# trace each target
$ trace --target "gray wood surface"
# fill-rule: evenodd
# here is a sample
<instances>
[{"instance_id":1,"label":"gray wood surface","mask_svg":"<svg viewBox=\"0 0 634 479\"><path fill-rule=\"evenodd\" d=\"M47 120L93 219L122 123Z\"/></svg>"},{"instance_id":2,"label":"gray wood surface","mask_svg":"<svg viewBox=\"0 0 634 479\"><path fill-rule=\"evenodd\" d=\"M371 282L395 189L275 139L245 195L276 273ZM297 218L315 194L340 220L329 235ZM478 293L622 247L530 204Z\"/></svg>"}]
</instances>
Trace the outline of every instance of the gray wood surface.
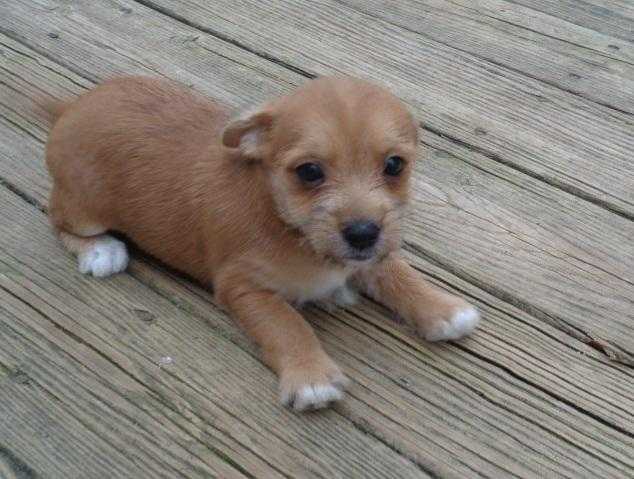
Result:
<instances>
[{"instance_id":1,"label":"gray wood surface","mask_svg":"<svg viewBox=\"0 0 634 479\"><path fill-rule=\"evenodd\" d=\"M585 98L613 109L634 113L634 70L629 63L619 61L609 56L615 49L606 47L606 52L595 52L584 46L555 41L526 29L495 18L466 2L461 6L450 0L409 0L394 2L390 8L385 8L385 2L378 0L344 0L343 3L367 14L414 32L424 38L429 38L504 68L553 86L572 94ZM595 39L590 46L595 46L598 51L602 44ZM634 44L625 49L634 53ZM498 11L506 12L505 8L499 7Z\"/></svg>"},{"instance_id":2,"label":"gray wood surface","mask_svg":"<svg viewBox=\"0 0 634 479\"><path fill-rule=\"evenodd\" d=\"M605 142L625 138L617 151L629 149L632 130L626 112L632 100L629 48L609 48L628 42L589 31L597 25L579 25L514 2L401 1L396 9L381 8L381 2L345 0L346 5L302 3L262 2L258 11L246 3L178 2L178 16L156 11L176 5L169 2L103 2L38 0L0 4L0 350L0 477L420 477L629 477L634 471L634 384L633 359L634 231L626 203L605 202L591 182L571 189L591 154L597 155L597 172L607 165L621 175L605 192L621 198L632 177L605 151L576 144L574 154L561 154L566 143L585 134L587 145L597 138L583 129L594 122L621 131ZM415 179L415 195L405 254L411 263L440 285L470 296L486 317L476 336L460 344L424 345L379 306L366 300L349 311L308 310L307 314L328 350L354 380L347 400L333 410L303 417L278 408L273 377L260 362L255 349L201 288L137 254L128 273L102 282L82 277L48 230L45 212L50 183L42 161L46 130L37 103L44 98L73 97L100 80L122 73L146 73L174 78L239 108L288 91L311 74L346 69L391 85L431 127L423 131L424 152ZM429 87L416 88L403 63L419 47L430 53L427 66L438 81L460 68L442 102L430 97ZM558 108L532 111L524 99L545 94ZM551 18L557 38L546 27L527 30L528 11L537 18ZM549 134L546 120L567 125L565 141ZM473 139L490 136L501 145L493 156ZM512 127L502 131L501 106L518 114ZM462 115L488 94L496 105ZM545 148L552 156L517 155L521 148ZM495 134L476 132L484 120L495 124ZM569 89L573 70L583 71L583 81ZM556 161L581 171L571 179ZM388 45L409 45L405 52L386 53ZM506 84L526 95L502 96ZM533 163L548 160L549 178ZM492 73L493 86L479 79L483 71ZM626 1L614 13L626 17ZM461 59L451 68L440 59ZM174 362L159 366L168 355ZM340 32L336 40L324 32Z\"/></svg>"},{"instance_id":3,"label":"gray wood surface","mask_svg":"<svg viewBox=\"0 0 634 479\"><path fill-rule=\"evenodd\" d=\"M632 27L634 20L634 4L626 0L613 0L607 1L595 0L514 0L514 2L538 11L543 12L558 18L564 18L573 23L582 25L604 34L630 42L634 41L634 31Z\"/></svg>"},{"instance_id":4,"label":"gray wood surface","mask_svg":"<svg viewBox=\"0 0 634 479\"><path fill-rule=\"evenodd\" d=\"M529 38L559 52L567 54L574 52L583 51L594 64L597 54L609 61L604 64L608 67L614 66L619 70L618 63L612 63L608 59L616 59L632 64L634 59L634 44L629 40L622 40L611 35L602 33L581 23L575 23L578 13L570 9L567 14L559 17L507 0L450 0L453 5L465 7L478 17L479 21L495 25L506 24L515 32L518 26L523 37Z\"/></svg>"}]
</instances>

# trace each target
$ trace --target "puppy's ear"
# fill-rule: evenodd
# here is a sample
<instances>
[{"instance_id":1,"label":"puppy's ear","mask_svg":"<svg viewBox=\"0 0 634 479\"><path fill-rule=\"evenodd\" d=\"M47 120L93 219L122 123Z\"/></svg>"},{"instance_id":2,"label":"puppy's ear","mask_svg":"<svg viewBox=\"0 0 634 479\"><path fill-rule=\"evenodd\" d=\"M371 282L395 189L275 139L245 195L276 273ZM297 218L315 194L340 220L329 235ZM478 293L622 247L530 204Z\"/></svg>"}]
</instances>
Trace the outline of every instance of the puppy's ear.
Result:
<instances>
[{"instance_id":1,"label":"puppy's ear","mask_svg":"<svg viewBox=\"0 0 634 479\"><path fill-rule=\"evenodd\" d=\"M273 113L267 108L245 114L234 120L225 128L222 138L223 145L229 148L234 148L239 149L244 156L251 158L257 158L261 155L263 147L266 141L266 135L273 123Z\"/></svg>"}]
</instances>

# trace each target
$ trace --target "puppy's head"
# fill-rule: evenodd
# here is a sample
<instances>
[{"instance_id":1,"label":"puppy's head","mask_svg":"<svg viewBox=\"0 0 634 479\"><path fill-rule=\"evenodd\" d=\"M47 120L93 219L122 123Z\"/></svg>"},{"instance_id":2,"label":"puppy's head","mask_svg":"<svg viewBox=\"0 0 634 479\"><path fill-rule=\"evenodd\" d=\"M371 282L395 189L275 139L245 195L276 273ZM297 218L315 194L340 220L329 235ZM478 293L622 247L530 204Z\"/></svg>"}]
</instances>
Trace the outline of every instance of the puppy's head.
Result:
<instances>
[{"instance_id":1,"label":"puppy's head","mask_svg":"<svg viewBox=\"0 0 634 479\"><path fill-rule=\"evenodd\" d=\"M417 125L403 104L386 90L360 80L348 78L322 78L307 83L292 94L272 102L230 124L223 133L224 146L239 149L244 157L261 161L267 176L278 214L287 224L300 231L317 253L344 264L381 258L400 246L400 221L408 199L409 181L416 157Z\"/></svg>"}]
</instances>

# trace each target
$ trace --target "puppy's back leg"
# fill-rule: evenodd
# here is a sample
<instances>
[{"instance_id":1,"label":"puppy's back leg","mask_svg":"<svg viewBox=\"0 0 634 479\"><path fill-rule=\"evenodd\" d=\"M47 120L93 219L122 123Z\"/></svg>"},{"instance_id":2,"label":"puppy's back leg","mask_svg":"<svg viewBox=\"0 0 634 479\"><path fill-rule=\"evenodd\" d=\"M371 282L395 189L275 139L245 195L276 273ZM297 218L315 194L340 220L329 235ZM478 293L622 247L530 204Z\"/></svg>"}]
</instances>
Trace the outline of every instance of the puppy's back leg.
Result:
<instances>
[{"instance_id":1,"label":"puppy's back leg","mask_svg":"<svg viewBox=\"0 0 634 479\"><path fill-rule=\"evenodd\" d=\"M79 271L84 274L91 274L96 277L105 277L125 270L128 264L129 258L125 244L112 236L105 233L108 228L80 207L82 201L75 201L61 193L59 188L54 187L51 195L50 206L51 221L61 241L70 252L77 256Z\"/></svg>"}]
</instances>

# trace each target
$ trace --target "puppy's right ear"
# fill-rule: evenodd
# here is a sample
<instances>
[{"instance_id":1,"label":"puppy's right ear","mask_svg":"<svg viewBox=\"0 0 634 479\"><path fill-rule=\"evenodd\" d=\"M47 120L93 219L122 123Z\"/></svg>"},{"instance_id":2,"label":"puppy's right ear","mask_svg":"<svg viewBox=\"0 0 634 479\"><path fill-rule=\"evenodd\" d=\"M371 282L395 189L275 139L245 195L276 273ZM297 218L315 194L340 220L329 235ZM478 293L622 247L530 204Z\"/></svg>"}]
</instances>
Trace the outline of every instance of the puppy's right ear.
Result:
<instances>
[{"instance_id":1,"label":"puppy's right ear","mask_svg":"<svg viewBox=\"0 0 634 479\"><path fill-rule=\"evenodd\" d=\"M260 109L256 111L248 113L231 122L224 130L222 138L223 145L229 148L239 149L244 156L253 159L261 157L263 147L266 142L267 135L273 123L273 113L268 109Z\"/></svg>"}]
</instances>

